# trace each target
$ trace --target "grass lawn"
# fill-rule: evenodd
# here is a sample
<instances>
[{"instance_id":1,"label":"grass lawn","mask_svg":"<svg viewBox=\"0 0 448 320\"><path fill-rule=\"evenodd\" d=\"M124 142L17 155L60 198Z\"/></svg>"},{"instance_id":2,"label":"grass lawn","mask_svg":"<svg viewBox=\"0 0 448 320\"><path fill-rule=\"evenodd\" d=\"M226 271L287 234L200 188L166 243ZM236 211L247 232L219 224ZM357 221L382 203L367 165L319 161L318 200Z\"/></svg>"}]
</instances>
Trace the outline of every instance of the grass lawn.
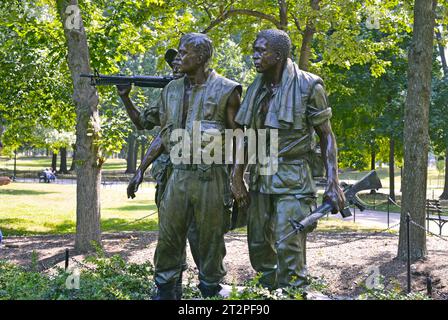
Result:
<instances>
[{"instance_id":1,"label":"grass lawn","mask_svg":"<svg viewBox=\"0 0 448 320\"><path fill-rule=\"evenodd\" d=\"M74 233L76 228L76 185L25 183L13 183L0 188L0 228L5 236L12 235L47 234L55 234ZM144 183L134 199L126 199L126 184L101 187L101 219L103 231L152 230L157 229L157 214L126 226L122 224L138 219L156 211L154 200L154 187L148 183Z\"/></svg>"},{"instance_id":2,"label":"grass lawn","mask_svg":"<svg viewBox=\"0 0 448 320\"><path fill-rule=\"evenodd\" d=\"M51 157L39 156L41 157L23 157L19 156L17 159L17 171L38 171L51 166ZM443 192L444 178L444 174L432 168L428 168L428 175L427 198L429 199L438 197ZM111 159L107 159L103 166L104 173L119 174L123 174L126 169L126 159ZM363 176L370 171L360 171L342 170L340 176L340 180L349 183L354 183L363 177ZM383 187L378 192L380 193L389 194L389 172L387 167L385 168L377 168L376 170L381 180ZM7 171L12 172L14 167L14 160L3 156L4 157L0 157L0 171L9 170ZM401 184L401 177L400 168L395 168L395 186L396 194L400 194ZM71 158L68 158L68 168L71 164ZM59 156L57 166L59 169ZM139 165L139 159L136 164Z\"/></svg>"},{"instance_id":3,"label":"grass lawn","mask_svg":"<svg viewBox=\"0 0 448 320\"><path fill-rule=\"evenodd\" d=\"M13 183L0 188L0 228L5 236L18 235L64 234L76 232L76 185L33 183ZM101 187L101 214L102 230L110 232L117 231L144 231L157 230L157 213L151 216L127 225L125 224L146 216L157 210L154 201L154 184L144 183L134 199L126 199L126 184L119 184L111 186ZM373 231L377 229L363 227L357 224L332 218L328 219L324 218L319 224L318 230L327 232L348 231ZM245 232L245 228L240 228L238 232Z\"/></svg>"},{"instance_id":4,"label":"grass lawn","mask_svg":"<svg viewBox=\"0 0 448 320\"><path fill-rule=\"evenodd\" d=\"M40 156L42 157L17 157L16 167L17 171L39 171L51 167L51 157ZM126 159L108 159L103 166L103 171L120 171L124 172L126 169ZM6 157L2 156L0 159L0 170L6 170L13 171L14 167L14 158L10 159ZM71 165L72 158L67 158L67 165L69 169ZM60 164L60 159L58 156L57 167L58 169ZM139 160L137 164L138 166Z\"/></svg>"}]
</instances>

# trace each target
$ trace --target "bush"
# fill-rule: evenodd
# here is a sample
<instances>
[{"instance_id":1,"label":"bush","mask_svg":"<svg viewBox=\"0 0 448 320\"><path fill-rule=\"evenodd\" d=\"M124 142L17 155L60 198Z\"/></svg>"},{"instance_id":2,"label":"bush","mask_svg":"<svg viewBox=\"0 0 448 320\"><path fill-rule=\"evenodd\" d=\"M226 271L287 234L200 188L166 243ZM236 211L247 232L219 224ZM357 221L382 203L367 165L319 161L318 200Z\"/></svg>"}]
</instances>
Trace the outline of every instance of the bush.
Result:
<instances>
[{"instance_id":1,"label":"bush","mask_svg":"<svg viewBox=\"0 0 448 320\"><path fill-rule=\"evenodd\" d=\"M405 293L401 287L399 282L395 279L390 280L389 288L384 287L384 278L380 276L380 282L378 288L368 288L364 285L365 292L358 297L359 300L431 300L428 296L423 293L418 292L414 293Z\"/></svg>"},{"instance_id":2,"label":"bush","mask_svg":"<svg viewBox=\"0 0 448 320\"><path fill-rule=\"evenodd\" d=\"M28 272L23 268L0 260L0 300L16 300L23 299L30 300L43 299L46 293L49 289L51 284L51 280L37 272L31 271Z\"/></svg>"},{"instance_id":3,"label":"bush","mask_svg":"<svg viewBox=\"0 0 448 320\"><path fill-rule=\"evenodd\" d=\"M153 268L150 263L139 264L127 263L117 255L110 258L94 257L87 259L93 268L80 270L80 289L68 289L66 283L70 274L59 268L51 275L28 270L4 261L0 261L0 299L15 300L25 299L30 300L38 300L42 299L55 300L142 300L149 299L154 295Z\"/></svg>"}]
</instances>

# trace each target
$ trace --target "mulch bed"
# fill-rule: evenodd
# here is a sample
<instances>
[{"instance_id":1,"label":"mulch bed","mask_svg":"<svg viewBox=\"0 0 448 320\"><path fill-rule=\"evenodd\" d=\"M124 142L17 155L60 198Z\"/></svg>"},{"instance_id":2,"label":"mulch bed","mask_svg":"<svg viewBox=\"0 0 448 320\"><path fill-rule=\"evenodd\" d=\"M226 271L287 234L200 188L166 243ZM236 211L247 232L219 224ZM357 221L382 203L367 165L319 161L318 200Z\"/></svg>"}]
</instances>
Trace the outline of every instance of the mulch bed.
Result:
<instances>
[{"instance_id":1,"label":"mulch bed","mask_svg":"<svg viewBox=\"0 0 448 320\"><path fill-rule=\"evenodd\" d=\"M395 258L397 253L398 239L397 235L385 233L377 234L346 232L331 233L321 232L315 232L308 235L307 250L307 262L309 271L312 276L318 278L323 278L327 286L326 294L336 297L354 298L364 291L364 284L371 273L368 269L378 267L387 288L397 287L406 288L406 263ZM5 243L0 249L0 258L25 266L30 265L33 250L37 253L39 262L38 267L42 270L47 269L58 263L64 264L65 248L71 249L71 255L81 260L84 256L73 253L74 235L7 237ZM412 264L412 291L426 292L426 278L431 277L433 288L433 299L448 299L448 242L434 237L427 237L427 244L428 254L426 258ZM148 260L152 261L157 239L157 232L123 232L121 233L104 233L102 238L104 250L107 255L120 254L129 262L142 263ZM228 271L223 283L232 284L239 284L253 277L255 273L250 265L245 234L227 234L226 239L227 254L225 260ZM196 281L197 271L190 253L188 249L189 271ZM366 239L350 242L350 241L368 235L372 235Z\"/></svg>"}]
</instances>

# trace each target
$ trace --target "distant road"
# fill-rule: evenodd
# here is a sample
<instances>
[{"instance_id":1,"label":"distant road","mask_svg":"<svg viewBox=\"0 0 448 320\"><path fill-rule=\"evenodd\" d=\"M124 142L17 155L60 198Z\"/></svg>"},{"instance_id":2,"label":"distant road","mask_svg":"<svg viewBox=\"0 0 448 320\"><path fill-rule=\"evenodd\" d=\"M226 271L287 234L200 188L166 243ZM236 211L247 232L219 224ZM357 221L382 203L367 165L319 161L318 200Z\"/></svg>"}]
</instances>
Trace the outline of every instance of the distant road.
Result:
<instances>
[{"instance_id":1,"label":"distant road","mask_svg":"<svg viewBox=\"0 0 448 320\"><path fill-rule=\"evenodd\" d=\"M355 222L365 226L375 227L385 229L388 227L387 220L387 212L368 210L362 211L356 210L355 215ZM400 213L389 213L389 227L400 222ZM439 233L439 227L434 221L430 221L429 225L430 227L430 231L438 235ZM442 230L442 236L448 236L448 223L446 223ZM354 221L354 216L343 219L345 221ZM341 215L335 215L336 218L342 219ZM394 230L399 230L399 225L396 229L395 227ZM425 223L425 229L426 227L426 221Z\"/></svg>"}]
</instances>

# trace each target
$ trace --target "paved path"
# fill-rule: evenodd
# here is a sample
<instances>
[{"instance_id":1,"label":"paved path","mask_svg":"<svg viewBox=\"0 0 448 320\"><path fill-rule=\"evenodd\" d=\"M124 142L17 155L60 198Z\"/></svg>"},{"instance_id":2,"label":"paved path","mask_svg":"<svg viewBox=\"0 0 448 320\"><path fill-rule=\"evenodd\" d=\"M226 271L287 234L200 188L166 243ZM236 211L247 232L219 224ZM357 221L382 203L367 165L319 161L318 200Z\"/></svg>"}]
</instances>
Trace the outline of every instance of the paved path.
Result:
<instances>
[{"instance_id":1,"label":"paved path","mask_svg":"<svg viewBox=\"0 0 448 320\"><path fill-rule=\"evenodd\" d=\"M382 228L386 229L388 227L387 218L387 212L368 210L362 212L357 209L354 216L343 219L345 221L354 221L362 225L367 226ZM400 222L400 213L389 213L389 226L392 226ZM430 231L438 235L439 233L439 227L434 221L430 221ZM446 223L442 230L442 236L448 236L448 223ZM341 215L337 215L338 218L342 219ZM398 231L399 226L393 229ZM353 208L352 213L353 215Z\"/></svg>"}]
</instances>

